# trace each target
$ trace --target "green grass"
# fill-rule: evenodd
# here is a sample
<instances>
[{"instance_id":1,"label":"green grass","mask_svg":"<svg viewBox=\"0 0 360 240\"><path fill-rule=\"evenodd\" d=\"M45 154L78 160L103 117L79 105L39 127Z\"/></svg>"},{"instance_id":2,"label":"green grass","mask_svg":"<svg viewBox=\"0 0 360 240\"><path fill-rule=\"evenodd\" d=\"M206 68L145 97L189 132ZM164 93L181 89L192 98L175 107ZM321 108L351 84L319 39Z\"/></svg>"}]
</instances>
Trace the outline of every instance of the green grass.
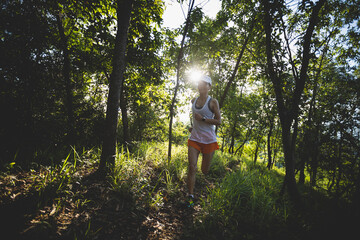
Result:
<instances>
[{"instance_id":1,"label":"green grass","mask_svg":"<svg viewBox=\"0 0 360 240\"><path fill-rule=\"evenodd\" d=\"M287 222L290 209L288 202L279 198L278 194L282 185L284 174L281 170L276 169L270 171L263 165L258 162L255 166L252 160L245 157L239 158L235 156L217 151L212 161L210 173L207 177L216 184L215 188L209 190L207 199L203 199L202 209L195 220L196 224L194 231L200 233L199 238L226 237L243 237L250 232L254 236L262 236L276 226L284 226ZM134 152L130 153L122 148L117 155L115 170L110 182L114 190L124 194L129 192L132 198L139 199L149 207L158 209L162 207L166 198L179 196L179 189L186 184L187 164L187 147L179 145L173 146L172 159L169 165L167 158L167 144L155 142L151 143L140 143ZM205 176L200 173L201 155L198 162L198 179L200 183ZM218 237L219 232L224 234Z\"/></svg>"},{"instance_id":2,"label":"green grass","mask_svg":"<svg viewBox=\"0 0 360 240\"><path fill-rule=\"evenodd\" d=\"M254 164L251 156L244 154L240 157L217 151L212 161L210 172L206 177L200 172L201 156L199 156L196 189L199 199L197 203L201 205L192 216L193 225L186 226L188 233L196 239L299 239L298 235L304 225L309 231L314 213L310 212L304 215L309 219L299 218L285 196L278 196L284 179L284 171L275 167L269 171L263 163ZM108 196L114 198L119 206L125 206L135 211L139 209L161 211L162 208L170 205L176 208L179 201L183 198L186 191L186 182L188 162L186 145L174 145L170 164L167 158L168 145L164 143L152 142L141 142L132 148L132 152L119 147L116 154L115 166L112 173L102 187ZM83 196L77 189L85 193L85 189L80 187L81 178L88 173L96 169L96 164L100 158L101 153L100 149L80 150L72 149L59 166L41 167L29 175L32 180L32 184L29 188L35 189L39 196L39 207L48 205L45 216L37 218L46 222L59 215L70 206L74 213L86 211L92 206L97 206L96 199L90 200ZM311 209L322 211L321 204L326 200L324 196L305 186L301 189L303 195L313 202ZM76 232L82 236L91 235L95 238L100 230L98 226L89 220L85 228ZM17 184L12 185L9 179L9 187Z\"/></svg>"},{"instance_id":3,"label":"green grass","mask_svg":"<svg viewBox=\"0 0 360 240\"><path fill-rule=\"evenodd\" d=\"M199 235L200 239L233 238L247 238L264 236L269 237L266 233L269 233L274 226L284 225L288 219L289 206L287 202L279 199L278 194L280 190L283 175L275 171L268 171L263 165L254 165L250 160L242 159L240 168L232 172L229 172L210 193L207 200L204 204L202 212L197 222L196 231L201 233ZM232 156L225 154L220 154L216 160L226 166L229 162L233 161ZM220 164L216 162L216 167Z\"/></svg>"},{"instance_id":4,"label":"green grass","mask_svg":"<svg viewBox=\"0 0 360 240\"><path fill-rule=\"evenodd\" d=\"M108 179L113 189L119 193L133 199L140 201L149 207L156 208L163 206L164 200L169 197L173 197L179 193L179 185L183 183L186 176L187 162L187 151L185 146L173 146L172 162L168 163L167 156L167 144L154 142L152 143L140 143L132 153L122 148L118 150L115 166L113 173Z\"/></svg>"}]
</instances>

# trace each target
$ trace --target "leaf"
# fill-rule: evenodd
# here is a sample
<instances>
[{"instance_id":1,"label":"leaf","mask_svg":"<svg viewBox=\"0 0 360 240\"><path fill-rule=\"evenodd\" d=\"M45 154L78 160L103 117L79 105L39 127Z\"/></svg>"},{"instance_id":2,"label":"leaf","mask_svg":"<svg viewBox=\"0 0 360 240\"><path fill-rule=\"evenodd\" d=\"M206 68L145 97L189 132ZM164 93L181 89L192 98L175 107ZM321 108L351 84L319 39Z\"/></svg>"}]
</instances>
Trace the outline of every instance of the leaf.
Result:
<instances>
[{"instance_id":1,"label":"leaf","mask_svg":"<svg viewBox=\"0 0 360 240\"><path fill-rule=\"evenodd\" d=\"M49 216L51 216L55 214L56 212L56 206L53 206L53 208L50 213Z\"/></svg>"}]
</instances>

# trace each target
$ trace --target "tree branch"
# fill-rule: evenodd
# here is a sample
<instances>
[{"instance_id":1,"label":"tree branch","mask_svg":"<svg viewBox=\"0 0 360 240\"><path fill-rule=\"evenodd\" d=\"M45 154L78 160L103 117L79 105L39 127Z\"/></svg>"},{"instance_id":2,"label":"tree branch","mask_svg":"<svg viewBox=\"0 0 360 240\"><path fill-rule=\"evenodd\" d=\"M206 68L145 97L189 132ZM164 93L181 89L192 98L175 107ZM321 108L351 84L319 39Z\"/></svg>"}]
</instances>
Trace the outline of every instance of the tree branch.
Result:
<instances>
[{"instance_id":1,"label":"tree branch","mask_svg":"<svg viewBox=\"0 0 360 240\"><path fill-rule=\"evenodd\" d=\"M295 90L293 95L292 104L291 115L292 113L292 118L293 120L296 116L298 111L298 107L304 88L307 77L307 71L309 63L310 57L310 50L311 40L315 26L318 20L318 16L321 8L325 4L326 0L319 0L313 8L313 10L309 21L309 25L307 29L306 33L304 37L303 51L302 64L299 78L296 82Z\"/></svg>"}]
</instances>

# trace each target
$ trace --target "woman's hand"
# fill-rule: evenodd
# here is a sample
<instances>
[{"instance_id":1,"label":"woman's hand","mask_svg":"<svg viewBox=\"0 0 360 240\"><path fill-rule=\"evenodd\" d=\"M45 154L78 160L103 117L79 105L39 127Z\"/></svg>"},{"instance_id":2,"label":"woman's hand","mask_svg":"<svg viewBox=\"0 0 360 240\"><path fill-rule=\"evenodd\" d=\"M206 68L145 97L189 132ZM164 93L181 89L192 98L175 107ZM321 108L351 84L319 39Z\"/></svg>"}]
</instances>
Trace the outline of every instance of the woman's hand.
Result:
<instances>
[{"instance_id":1,"label":"woman's hand","mask_svg":"<svg viewBox=\"0 0 360 240\"><path fill-rule=\"evenodd\" d=\"M199 113L194 113L194 116L195 120L200 121L202 121L202 115L198 114Z\"/></svg>"}]
</instances>

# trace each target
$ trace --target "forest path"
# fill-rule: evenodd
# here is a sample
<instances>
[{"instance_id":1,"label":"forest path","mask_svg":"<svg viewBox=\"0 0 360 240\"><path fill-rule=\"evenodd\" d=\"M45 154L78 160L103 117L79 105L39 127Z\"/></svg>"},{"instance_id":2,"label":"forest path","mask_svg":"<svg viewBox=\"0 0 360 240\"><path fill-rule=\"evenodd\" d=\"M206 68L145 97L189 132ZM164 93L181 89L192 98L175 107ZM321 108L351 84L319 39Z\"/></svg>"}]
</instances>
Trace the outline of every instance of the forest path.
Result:
<instances>
[{"instance_id":1,"label":"forest path","mask_svg":"<svg viewBox=\"0 0 360 240\"><path fill-rule=\"evenodd\" d=\"M146 218L141 227L147 230L147 239L192 239L192 232L196 221L196 217L200 214L204 201L206 201L210 189L214 188L215 181L198 173L196 184L194 206L192 207L188 207L187 196L187 188L184 182L179 191L174 196L168 197L164 197L166 200L161 208L152 208L146 217Z\"/></svg>"},{"instance_id":2,"label":"forest path","mask_svg":"<svg viewBox=\"0 0 360 240\"><path fill-rule=\"evenodd\" d=\"M0 209L2 213L1 226L9 232L14 239L152 239L191 239L196 218L200 213L203 203L207 198L210 189L214 187L217 178L206 177L199 172L197 172L195 193L196 197L194 208L189 208L186 203L187 189L184 179L175 181L177 186L171 195L166 193L165 184L157 187L156 191L163 192L160 206L150 206L146 200L132 194L128 191L118 191L113 189L108 182L85 177L91 174L91 169L84 169L78 173L80 180L70 183L71 187L65 192L57 193L51 185L48 190L41 193L35 191L34 174L44 174L42 170L38 172L20 173L5 177L1 179L1 187L3 194L7 191L8 195L2 194ZM154 183L160 179L160 175L153 174ZM143 197L150 193L144 192Z\"/></svg>"}]
</instances>

